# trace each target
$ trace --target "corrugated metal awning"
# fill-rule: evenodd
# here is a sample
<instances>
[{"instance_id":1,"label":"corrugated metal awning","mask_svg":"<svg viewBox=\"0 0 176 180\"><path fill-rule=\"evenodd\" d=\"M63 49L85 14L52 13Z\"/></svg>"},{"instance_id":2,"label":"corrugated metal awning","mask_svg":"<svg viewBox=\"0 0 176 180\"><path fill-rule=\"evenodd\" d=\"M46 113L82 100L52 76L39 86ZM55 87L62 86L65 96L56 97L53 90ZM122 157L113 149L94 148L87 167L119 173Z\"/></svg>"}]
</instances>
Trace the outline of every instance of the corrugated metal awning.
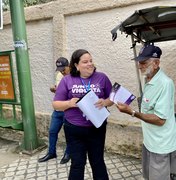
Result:
<instances>
[{"instance_id":1,"label":"corrugated metal awning","mask_svg":"<svg viewBox=\"0 0 176 180\"><path fill-rule=\"evenodd\" d=\"M128 35L133 35L133 37L137 40L141 41L145 43L152 42L152 43L157 42L165 41L174 40L176 39L176 6L158 6L154 7L144 9L138 10L137 10L129 17L111 31L113 40L117 39L117 30L119 30L124 33Z\"/></svg>"}]
</instances>

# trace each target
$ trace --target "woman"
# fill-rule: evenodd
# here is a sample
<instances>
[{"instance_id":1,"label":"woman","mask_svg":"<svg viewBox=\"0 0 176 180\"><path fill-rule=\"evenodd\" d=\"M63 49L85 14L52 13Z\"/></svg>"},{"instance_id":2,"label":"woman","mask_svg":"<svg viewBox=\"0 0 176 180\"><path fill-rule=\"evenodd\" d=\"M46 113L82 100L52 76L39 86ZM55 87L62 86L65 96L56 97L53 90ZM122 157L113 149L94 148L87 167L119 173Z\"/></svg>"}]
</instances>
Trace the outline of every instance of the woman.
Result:
<instances>
[{"instance_id":1,"label":"woman","mask_svg":"<svg viewBox=\"0 0 176 180\"><path fill-rule=\"evenodd\" d=\"M99 98L98 102L94 105L98 108L100 108L112 105L112 103L109 99L109 95L112 87L111 83L107 76L104 73L96 72L90 53L86 50L82 49L77 49L72 55L70 63L70 75L68 75L63 78L58 86L53 103L54 109L64 111L66 120L64 125L64 129L66 137L67 143L69 143L70 147L71 164L69 176L69 180L84 180L84 171L86 163L86 158L88 153L89 162L91 166L94 180L109 180L104 159L104 149L106 129L106 120L100 128L95 128L91 122L87 120L83 113L79 109L76 105L76 102L90 89L94 91Z\"/></svg>"}]
</instances>

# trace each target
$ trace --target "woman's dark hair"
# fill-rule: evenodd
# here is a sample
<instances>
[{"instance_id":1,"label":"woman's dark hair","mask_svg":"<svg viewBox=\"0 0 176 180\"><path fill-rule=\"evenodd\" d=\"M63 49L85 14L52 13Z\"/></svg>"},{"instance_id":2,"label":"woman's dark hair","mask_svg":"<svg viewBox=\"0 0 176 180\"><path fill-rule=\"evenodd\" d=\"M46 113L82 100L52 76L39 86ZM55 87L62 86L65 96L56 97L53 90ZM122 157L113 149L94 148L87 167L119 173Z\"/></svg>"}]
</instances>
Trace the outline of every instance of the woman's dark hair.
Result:
<instances>
[{"instance_id":1,"label":"woman's dark hair","mask_svg":"<svg viewBox=\"0 0 176 180\"><path fill-rule=\"evenodd\" d=\"M70 64L70 72L71 76L75 76L73 77L78 76L80 76L80 72L76 70L78 69L75 67L75 63L78 64L80 60L80 57L83 55L89 53L87 54L91 54L86 50L82 49L77 49L79 50L74 51L71 57Z\"/></svg>"}]
</instances>

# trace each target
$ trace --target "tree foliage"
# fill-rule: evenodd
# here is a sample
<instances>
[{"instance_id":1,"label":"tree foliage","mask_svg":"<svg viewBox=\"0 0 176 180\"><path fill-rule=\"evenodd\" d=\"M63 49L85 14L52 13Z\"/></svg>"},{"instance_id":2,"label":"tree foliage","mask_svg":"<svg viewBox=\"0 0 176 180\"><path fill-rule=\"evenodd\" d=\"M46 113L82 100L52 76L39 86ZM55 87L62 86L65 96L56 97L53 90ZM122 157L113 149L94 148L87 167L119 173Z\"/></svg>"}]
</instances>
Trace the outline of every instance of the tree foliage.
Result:
<instances>
[{"instance_id":1,"label":"tree foliage","mask_svg":"<svg viewBox=\"0 0 176 180\"><path fill-rule=\"evenodd\" d=\"M26 7L39 4L51 2L49 1L56 1L54 0L23 0L24 2L24 7ZM3 10L9 10L9 0L2 0L3 2Z\"/></svg>"}]
</instances>

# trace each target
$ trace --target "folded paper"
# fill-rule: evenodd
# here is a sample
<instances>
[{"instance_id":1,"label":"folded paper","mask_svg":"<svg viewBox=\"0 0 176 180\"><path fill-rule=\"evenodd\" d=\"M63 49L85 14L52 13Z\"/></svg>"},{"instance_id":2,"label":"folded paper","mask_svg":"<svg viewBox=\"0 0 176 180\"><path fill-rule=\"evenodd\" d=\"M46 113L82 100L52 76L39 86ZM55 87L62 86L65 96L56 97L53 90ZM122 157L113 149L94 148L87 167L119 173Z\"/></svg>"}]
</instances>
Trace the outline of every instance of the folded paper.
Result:
<instances>
[{"instance_id":1,"label":"folded paper","mask_svg":"<svg viewBox=\"0 0 176 180\"><path fill-rule=\"evenodd\" d=\"M112 85L112 89L109 97L111 101L113 101L116 105L118 102L128 104L128 105L137 97L134 95L128 90L116 82L115 82L113 86Z\"/></svg>"}]
</instances>

